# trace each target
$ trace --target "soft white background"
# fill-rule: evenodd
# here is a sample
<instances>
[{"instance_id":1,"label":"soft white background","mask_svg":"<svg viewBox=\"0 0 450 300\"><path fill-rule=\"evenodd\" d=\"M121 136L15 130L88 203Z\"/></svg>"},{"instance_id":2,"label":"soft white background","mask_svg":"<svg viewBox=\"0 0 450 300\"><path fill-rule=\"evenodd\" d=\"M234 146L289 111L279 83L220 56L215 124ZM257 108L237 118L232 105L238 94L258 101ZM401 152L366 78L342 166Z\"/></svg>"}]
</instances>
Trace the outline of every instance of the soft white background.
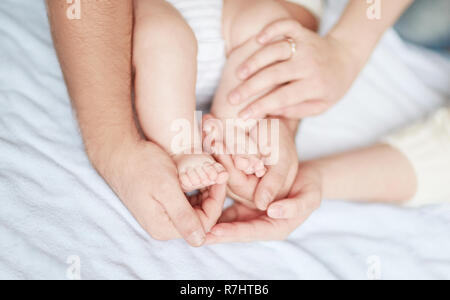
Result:
<instances>
[{"instance_id":1,"label":"soft white background","mask_svg":"<svg viewBox=\"0 0 450 300\"><path fill-rule=\"evenodd\" d=\"M150 239L104 182L91 168L85 155L53 48L42 0L1 0L0 8L0 279L66 279L67 259L71 254L81 258L81 274L84 279L355 279L369 279L368 270L384 279L450 279L450 205L443 205L414 210L380 205L367 205L326 201L314 215L285 242L222 245L195 249L188 247L183 241L157 242ZM450 63L437 55L405 44L391 31L386 36L362 75L344 100L327 114L304 122L298 141L300 156L305 159L372 143L388 132L423 116L440 106L450 96ZM345 1L332 1L333 7L327 12L324 25L327 29L336 18Z\"/></svg>"}]
</instances>

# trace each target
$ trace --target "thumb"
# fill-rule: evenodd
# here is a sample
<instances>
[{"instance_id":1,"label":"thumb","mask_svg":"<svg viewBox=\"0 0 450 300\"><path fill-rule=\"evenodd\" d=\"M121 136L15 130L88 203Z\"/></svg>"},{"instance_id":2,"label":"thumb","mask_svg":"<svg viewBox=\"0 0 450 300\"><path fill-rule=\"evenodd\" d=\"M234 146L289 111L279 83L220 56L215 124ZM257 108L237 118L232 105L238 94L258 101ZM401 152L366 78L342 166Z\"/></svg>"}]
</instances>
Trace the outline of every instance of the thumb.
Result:
<instances>
[{"instance_id":1,"label":"thumb","mask_svg":"<svg viewBox=\"0 0 450 300\"><path fill-rule=\"evenodd\" d=\"M257 187L255 194L255 203L258 209L263 211L267 210L268 206L277 198L281 190L285 183L287 175L287 172L281 172L279 164L271 167L265 176L261 180Z\"/></svg>"}]
</instances>

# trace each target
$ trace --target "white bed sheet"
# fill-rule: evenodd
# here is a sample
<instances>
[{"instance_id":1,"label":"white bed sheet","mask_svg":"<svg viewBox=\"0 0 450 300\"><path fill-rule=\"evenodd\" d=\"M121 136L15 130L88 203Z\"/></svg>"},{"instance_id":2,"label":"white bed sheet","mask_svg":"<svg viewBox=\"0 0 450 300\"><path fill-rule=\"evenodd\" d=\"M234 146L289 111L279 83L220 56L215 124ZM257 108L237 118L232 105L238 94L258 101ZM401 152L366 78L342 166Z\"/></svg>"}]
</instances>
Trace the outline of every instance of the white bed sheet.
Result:
<instances>
[{"instance_id":1,"label":"white bed sheet","mask_svg":"<svg viewBox=\"0 0 450 300\"><path fill-rule=\"evenodd\" d=\"M450 279L450 206L442 205L413 210L382 205L368 205L326 201L321 208L285 242L222 245L193 249L181 241L157 242L148 237L113 193L88 163L54 52L42 0L1 0L0 8L0 279L67 279L67 257L75 255L81 259L81 277L85 279L369 279L368 273L384 279ZM354 87L338 106L323 116L304 122L298 141L302 159L314 157L372 143L385 133L423 116L440 106L450 95L449 83L450 63L438 55L404 44L392 30L386 36L369 64ZM344 1L332 1L333 9L326 12L325 27L330 27Z\"/></svg>"}]
</instances>

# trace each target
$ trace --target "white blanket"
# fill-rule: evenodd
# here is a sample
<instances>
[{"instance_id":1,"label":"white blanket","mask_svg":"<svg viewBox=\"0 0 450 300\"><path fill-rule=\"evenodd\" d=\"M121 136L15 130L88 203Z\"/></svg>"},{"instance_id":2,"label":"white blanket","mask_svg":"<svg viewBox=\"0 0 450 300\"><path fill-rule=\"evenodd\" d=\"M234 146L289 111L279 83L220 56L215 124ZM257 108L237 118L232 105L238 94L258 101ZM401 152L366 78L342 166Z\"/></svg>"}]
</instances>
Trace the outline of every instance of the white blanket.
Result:
<instances>
[{"instance_id":1,"label":"white blanket","mask_svg":"<svg viewBox=\"0 0 450 300\"><path fill-rule=\"evenodd\" d=\"M195 249L188 247L183 241L157 242L148 237L117 198L88 163L52 45L43 0L1 0L0 5L0 172L0 279L67 279L76 275L78 257L82 279L369 279L373 278L392 279L450 279L450 207L443 205L414 210L381 205L367 205L326 201L321 208L285 242L219 245ZM346 98L326 115L305 121L299 139L299 152L303 159L369 144L384 134L434 110L450 95L449 82L450 62L433 53L406 45L392 31L387 34L370 63ZM333 9L326 14L326 27L330 26L337 16L337 8L342 8L342 1L333 1Z\"/></svg>"}]
</instances>

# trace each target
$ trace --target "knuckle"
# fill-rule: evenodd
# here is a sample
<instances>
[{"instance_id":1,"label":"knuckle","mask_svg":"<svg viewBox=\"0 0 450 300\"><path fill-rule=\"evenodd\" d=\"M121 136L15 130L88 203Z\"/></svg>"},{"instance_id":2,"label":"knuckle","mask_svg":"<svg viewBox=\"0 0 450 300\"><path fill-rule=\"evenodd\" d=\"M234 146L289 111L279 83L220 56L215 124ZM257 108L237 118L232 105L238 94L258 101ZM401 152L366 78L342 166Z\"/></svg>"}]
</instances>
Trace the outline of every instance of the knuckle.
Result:
<instances>
[{"instance_id":1,"label":"knuckle","mask_svg":"<svg viewBox=\"0 0 450 300\"><path fill-rule=\"evenodd\" d=\"M300 26L299 22L293 19L289 19L288 21L287 19L287 24L290 29L294 31L298 30Z\"/></svg>"},{"instance_id":2,"label":"knuckle","mask_svg":"<svg viewBox=\"0 0 450 300\"><path fill-rule=\"evenodd\" d=\"M288 59L292 56L292 52L290 44L286 41L283 41L277 44L275 49L279 59L284 60Z\"/></svg>"}]
</instances>

